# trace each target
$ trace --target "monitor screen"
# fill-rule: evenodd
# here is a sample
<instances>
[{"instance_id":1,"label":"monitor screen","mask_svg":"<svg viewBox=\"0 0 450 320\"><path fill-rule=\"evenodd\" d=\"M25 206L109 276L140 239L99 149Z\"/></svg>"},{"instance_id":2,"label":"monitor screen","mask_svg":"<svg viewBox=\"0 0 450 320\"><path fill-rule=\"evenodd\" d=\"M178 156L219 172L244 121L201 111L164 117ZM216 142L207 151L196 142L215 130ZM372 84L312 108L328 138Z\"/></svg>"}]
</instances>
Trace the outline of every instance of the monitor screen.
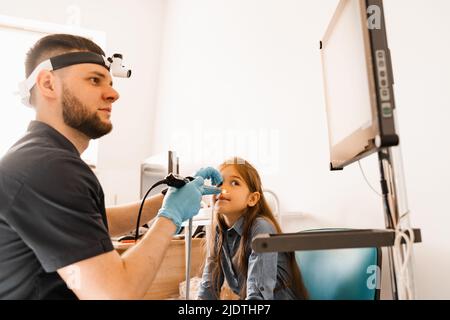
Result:
<instances>
[{"instance_id":1,"label":"monitor screen","mask_svg":"<svg viewBox=\"0 0 450 320\"><path fill-rule=\"evenodd\" d=\"M382 11L382 1L348 0L341 0L329 25L321 44L321 52L329 137L330 149L330 160L332 169L340 169L363 157L375 152L381 147L385 147L392 143L388 133L396 133L385 121L380 111L381 93L388 91L389 100L382 101L389 104L392 118L393 100L392 81L389 82L388 76L390 65L388 59L389 50L387 44ZM384 53L384 73L380 73L384 80L383 84L384 92L378 82L379 67L376 54L379 50ZM386 116L390 113L385 104ZM371 16L372 11L379 16Z\"/></svg>"}]
</instances>

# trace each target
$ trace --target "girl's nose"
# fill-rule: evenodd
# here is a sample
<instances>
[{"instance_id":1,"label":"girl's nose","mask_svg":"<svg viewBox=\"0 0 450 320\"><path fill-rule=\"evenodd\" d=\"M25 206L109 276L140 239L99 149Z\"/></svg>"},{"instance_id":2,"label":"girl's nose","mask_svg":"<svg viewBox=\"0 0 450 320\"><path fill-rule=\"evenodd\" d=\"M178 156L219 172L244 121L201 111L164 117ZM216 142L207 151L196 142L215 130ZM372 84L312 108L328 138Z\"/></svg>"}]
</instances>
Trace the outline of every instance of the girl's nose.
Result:
<instances>
[{"instance_id":1,"label":"girl's nose","mask_svg":"<svg viewBox=\"0 0 450 320\"><path fill-rule=\"evenodd\" d=\"M215 200L219 200L224 198L221 196L227 193L227 190L222 187L221 188L221 193L216 195L215 196Z\"/></svg>"}]
</instances>

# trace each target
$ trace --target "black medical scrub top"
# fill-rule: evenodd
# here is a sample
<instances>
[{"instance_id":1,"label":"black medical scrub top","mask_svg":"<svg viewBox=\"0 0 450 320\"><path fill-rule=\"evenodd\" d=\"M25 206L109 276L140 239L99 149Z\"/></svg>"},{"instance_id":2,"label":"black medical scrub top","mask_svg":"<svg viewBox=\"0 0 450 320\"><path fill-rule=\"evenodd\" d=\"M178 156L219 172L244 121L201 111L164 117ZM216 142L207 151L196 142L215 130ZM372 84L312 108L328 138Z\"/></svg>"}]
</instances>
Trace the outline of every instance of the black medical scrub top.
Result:
<instances>
[{"instance_id":1,"label":"black medical scrub top","mask_svg":"<svg viewBox=\"0 0 450 320\"><path fill-rule=\"evenodd\" d=\"M112 250L113 246L108 233L103 191L99 182L89 166L83 161L74 145L56 130L43 122L34 121L29 124L27 133L14 145L0 161L0 299L76 299L75 295L57 273L58 269ZM72 285L79 284L78 272L74 269Z\"/></svg>"}]
</instances>

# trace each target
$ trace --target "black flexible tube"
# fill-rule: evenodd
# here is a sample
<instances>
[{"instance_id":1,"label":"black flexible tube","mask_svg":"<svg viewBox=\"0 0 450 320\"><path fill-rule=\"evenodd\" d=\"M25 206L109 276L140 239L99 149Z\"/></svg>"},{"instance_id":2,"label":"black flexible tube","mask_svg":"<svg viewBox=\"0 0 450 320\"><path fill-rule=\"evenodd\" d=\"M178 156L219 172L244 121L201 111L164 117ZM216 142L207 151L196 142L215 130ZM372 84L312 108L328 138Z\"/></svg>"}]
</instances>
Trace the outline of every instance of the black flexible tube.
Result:
<instances>
[{"instance_id":1,"label":"black flexible tube","mask_svg":"<svg viewBox=\"0 0 450 320\"><path fill-rule=\"evenodd\" d=\"M143 206L144 208L145 201L151 191L156 187L163 184L167 184L166 178L157 182L149 188L142 200L139 211L137 219L135 235L135 239L136 243L139 237L139 234L140 220L142 212Z\"/></svg>"}]
</instances>

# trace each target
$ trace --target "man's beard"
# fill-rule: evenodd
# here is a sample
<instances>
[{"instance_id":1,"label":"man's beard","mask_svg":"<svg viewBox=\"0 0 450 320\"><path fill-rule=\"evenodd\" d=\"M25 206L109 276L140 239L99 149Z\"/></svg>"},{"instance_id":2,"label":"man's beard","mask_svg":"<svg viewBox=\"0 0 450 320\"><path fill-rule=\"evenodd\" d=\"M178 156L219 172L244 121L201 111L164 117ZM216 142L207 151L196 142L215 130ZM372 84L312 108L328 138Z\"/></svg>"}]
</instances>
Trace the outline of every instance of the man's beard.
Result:
<instances>
[{"instance_id":1,"label":"man's beard","mask_svg":"<svg viewBox=\"0 0 450 320\"><path fill-rule=\"evenodd\" d=\"M64 87L62 101L63 119L65 124L81 132L92 139L97 139L111 132L112 128L112 124L102 122L102 121L96 112L90 113L89 108L73 95L70 92L66 87Z\"/></svg>"}]
</instances>

